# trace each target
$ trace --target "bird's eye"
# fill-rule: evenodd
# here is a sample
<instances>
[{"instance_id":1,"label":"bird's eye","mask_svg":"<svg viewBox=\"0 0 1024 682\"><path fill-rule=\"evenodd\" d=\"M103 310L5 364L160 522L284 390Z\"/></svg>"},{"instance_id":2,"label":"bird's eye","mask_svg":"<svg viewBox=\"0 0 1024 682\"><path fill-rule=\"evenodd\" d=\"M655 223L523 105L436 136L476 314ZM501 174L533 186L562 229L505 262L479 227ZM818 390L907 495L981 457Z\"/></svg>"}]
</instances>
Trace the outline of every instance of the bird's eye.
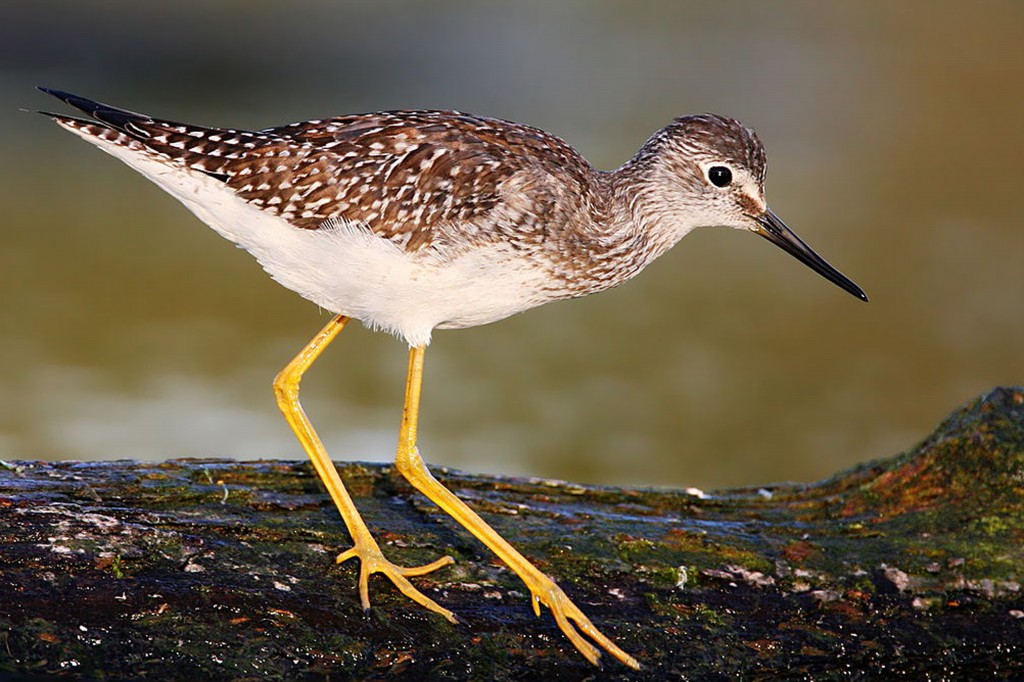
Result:
<instances>
[{"instance_id":1,"label":"bird's eye","mask_svg":"<svg viewBox=\"0 0 1024 682\"><path fill-rule=\"evenodd\" d=\"M707 170L708 178L711 183L720 188L728 186L732 180L732 172L728 167L722 166L713 166Z\"/></svg>"}]
</instances>

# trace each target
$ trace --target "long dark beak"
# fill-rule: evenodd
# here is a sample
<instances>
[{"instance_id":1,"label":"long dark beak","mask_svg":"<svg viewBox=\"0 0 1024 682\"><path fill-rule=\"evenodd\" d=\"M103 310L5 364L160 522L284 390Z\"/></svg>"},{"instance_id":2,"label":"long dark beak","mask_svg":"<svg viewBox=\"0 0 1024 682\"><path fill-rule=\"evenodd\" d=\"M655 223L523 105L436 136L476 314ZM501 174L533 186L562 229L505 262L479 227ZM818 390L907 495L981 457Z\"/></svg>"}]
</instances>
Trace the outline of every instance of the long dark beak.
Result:
<instances>
[{"instance_id":1,"label":"long dark beak","mask_svg":"<svg viewBox=\"0 0 1024 682\"><path fill-rule=\"evenodd\" d=\"M863 301L867 301L868 297L862 289L828 263L816 253L793 232L770 210L766 209L765 213L755 218L759 226L756 232L800 261L822 276Z\"/></svg>"}]
</instances>

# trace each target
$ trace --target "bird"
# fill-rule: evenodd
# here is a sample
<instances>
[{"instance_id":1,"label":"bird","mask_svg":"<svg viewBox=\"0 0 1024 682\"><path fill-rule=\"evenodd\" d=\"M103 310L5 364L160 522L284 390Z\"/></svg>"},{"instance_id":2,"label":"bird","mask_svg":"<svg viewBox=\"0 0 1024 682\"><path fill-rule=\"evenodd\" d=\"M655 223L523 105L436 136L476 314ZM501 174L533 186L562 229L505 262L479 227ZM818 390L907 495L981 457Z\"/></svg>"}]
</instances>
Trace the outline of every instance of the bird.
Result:
<instances>
[{"instance_id":1,"label":"bird","mask_svg":"<svg viewBox=\"0 0 1024 682\"><path fill-rule=\"evenodd\" d=\"M421 566L404 567L387 560L360 514L298 399L302 376L351 319L408 343L408 365L395 468L418 490L494 552L526 584L536 616L546 606L567 638L586 659L598 666L603 652L636 670L641 663L603 634L550 577L541 571L430 473L417 447L418 419L425 351L435 329L459 329L487 324L546 303L598 293L626 282L697 227L729 227L759 234L856 298L867 301L864 291L813 251L771 211L765 199L766 152L756 133L733 118L712 114L678 116L652 135L631 158L615 170L598 170L563 139L532 126L451 110L395 110L316 119L253 131L180 123L122 109L58 90L39 88L81 112L75 115L39 112L135 169L178 200L216 232L249 252L273 279L333 314L330 320L274 378L276 401L339 511L353 542L336 560L360 559L358 588L363 611L370 611L368 577L380 572L411 600L455 623L455 615L415 587L410 580L454 563L450 555Z\"/></svg>"}]
</instances>

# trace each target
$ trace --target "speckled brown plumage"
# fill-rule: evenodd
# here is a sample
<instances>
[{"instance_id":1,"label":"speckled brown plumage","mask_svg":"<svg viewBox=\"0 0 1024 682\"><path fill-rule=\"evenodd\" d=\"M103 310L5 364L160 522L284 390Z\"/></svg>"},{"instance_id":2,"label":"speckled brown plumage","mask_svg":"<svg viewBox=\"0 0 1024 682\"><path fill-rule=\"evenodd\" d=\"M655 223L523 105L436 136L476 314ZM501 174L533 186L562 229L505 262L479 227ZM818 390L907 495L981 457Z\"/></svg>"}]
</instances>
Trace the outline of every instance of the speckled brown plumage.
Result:
<instances>
[{"instance_id":1,"label":"speckled brown plumage","mask_svg":"<svg viewBox=\"0 0 1024 682\"><path fill-rule=\"evenodd\" d=\"M574 186L561 194L575 195L588 189L591 168L579 154L556 137L527 126L450 111L394 111L349 116L298 123L256 132L193 126L141 117L117 128L101 129L97 123L84 122L77 124L108 138L117 132L152 151L219 178L241 198L283 218L300 229L321 229L328 220L341 218L365 224L380 235L413 250L451 239L455 226L479 223L508 198L510 181L518 177L519 191L527 191L565 173ZM537 191L539 217L550 218L552 197Z\"/></svg>"}]
</instances>

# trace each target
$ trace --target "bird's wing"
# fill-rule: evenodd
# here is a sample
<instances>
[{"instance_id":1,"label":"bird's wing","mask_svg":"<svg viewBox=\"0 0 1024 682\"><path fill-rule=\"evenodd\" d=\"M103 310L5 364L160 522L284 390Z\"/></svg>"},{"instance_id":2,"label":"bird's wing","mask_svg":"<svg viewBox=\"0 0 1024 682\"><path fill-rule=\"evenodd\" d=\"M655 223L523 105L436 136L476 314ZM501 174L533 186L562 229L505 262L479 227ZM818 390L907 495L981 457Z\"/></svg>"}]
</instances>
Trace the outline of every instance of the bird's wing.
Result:
<instances>
[{"instance_id":1,"label":"bird's wing","mask_svg":"<svg viewBox=\"0 0 1024 682\"><path fill-rule=\"evenodd\" d=\"M297 229L323 229L339 221L360 225L412 252L430 246L440 249L475 236L524 237L558 222L560 192L554 191L550 179L568 168L587 164L573 149L554 136L528 126L450 111L395 111L330 118L253 131L206 127L169 121L121 109L59 91L43 89L89 115L89 120L48 113L62 122L121 145L153 153L223 182L237 197L265 211L281 216Z\"/></svg>"}]
</instances>

